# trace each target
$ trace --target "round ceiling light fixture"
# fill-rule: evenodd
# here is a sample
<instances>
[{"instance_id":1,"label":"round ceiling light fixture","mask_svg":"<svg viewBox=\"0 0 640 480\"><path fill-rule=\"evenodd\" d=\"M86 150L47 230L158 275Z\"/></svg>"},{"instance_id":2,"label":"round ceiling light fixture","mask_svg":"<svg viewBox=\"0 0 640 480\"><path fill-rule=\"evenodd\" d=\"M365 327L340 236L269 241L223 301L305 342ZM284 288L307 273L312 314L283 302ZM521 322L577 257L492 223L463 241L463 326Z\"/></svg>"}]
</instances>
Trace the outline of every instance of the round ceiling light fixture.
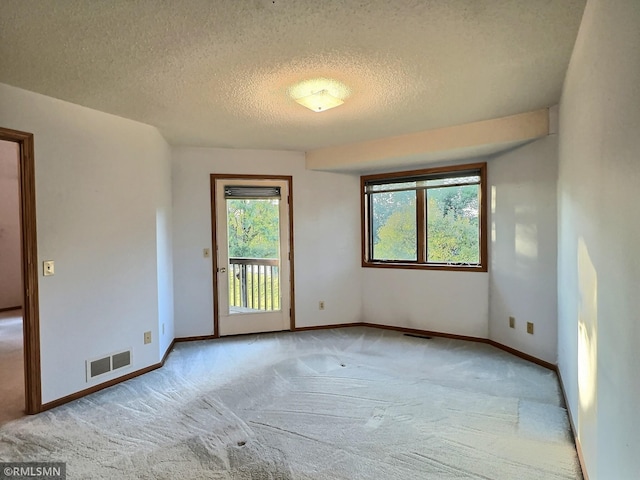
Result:
<instances>
[{"instance_id":1,"label":"round ceiling light fixture","mask_svg":"<svg viewBox=\"0 0 640 480\"><path fill-rule=\"evenodd\" d=\"M350 95L350 91L348 87L339 81L327 78L317 78L302 81L289 88L289 95L299 104L317 113L325 111L343 104L345 99Z\"/></svg>"}]
</instances>

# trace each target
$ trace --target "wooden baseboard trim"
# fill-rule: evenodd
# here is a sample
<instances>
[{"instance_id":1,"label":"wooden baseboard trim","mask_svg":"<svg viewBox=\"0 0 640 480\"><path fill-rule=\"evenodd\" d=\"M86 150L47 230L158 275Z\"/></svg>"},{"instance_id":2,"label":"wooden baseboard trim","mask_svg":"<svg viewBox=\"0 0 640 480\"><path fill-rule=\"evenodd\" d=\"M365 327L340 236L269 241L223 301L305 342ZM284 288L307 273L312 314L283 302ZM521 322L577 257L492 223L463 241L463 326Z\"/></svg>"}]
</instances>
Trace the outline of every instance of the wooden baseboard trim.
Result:
<instances>
[{"instance_id":1,"label":"wooden baseboard trim","mask_svg":"<svg viewBox=\"0 0 640 480\"><path fill-rule=\"evenodd\" d=\"M176 343L181 342L189 342L193 341L210 340L217 339L220 337L217 335L206 335L202 336L197 336L179 337L174 339L175 344Z\"/></svg>"},{"instance_id":2,"label":"wooden baseboard trim","mask_svg":"<svg viewBox=\"0 0 640 480\"><path fill-rule=\"evenodd\" d=\"M369 327L393 330L413 335L435 337L446 338L487 344L502 350L506 352L556 372L557 368L556 365L525 353L492 340L484 338L468 336L432 331L408 328L365 323L361 323L360 325Z\"/></svg>"},{"instance_id":3,"label":"wooden baseboard trim","mask_svg":"<svg viewBox=\"0 0 640 480\"><path fill-rule=\"evenodd\" d=\"M338 328L354 327L365 326L365 324L361 322L354 323L350 323L336 324L313 326L301 327L296 327L291 331L296 332L322 330Z\"/></svg>"},{"instance_id":4,"label":"wooden baseboard trim","mask_svg":"<svg viewBox=\"0 0 640 480\"><path fill-rule=\"evenodd\" d=\"M486 340L488 344L509 353L536 364L553 371L557 371L557 365L543 360L520 351L507 346L495 341L491 340Z\"/></svg>"},{"instance_id":5,"label":"wooden baseboard trim","mask_svg":"<svg viewBox=\"0 0 640 480\"><path fill-rule=\"evenodd\" d=\"M18 310L22 309L22 306L15 306L11 307L8 307L0 308L0 313L9 311Z\"/></svg>"},{"instance_id":6,"label":"wooden baseboard trim","mask_svg":"<svg viewBox=\"0 0 640 480\"><path fill-rule=\"evenodd\" d=\"M584 480L589 480L589 478L581 446L576 427L574 423L567 397L563 379L559 368L557 366L555 370L559 382L561 393L568 416L571 429L577 453L580 466Z\"/></svg>"},{"instance_id":7,"label":"wooden baseboard trim","mask_svg":"<svg viewBox=\"0 0 640 480\"><path fill-rule=\"evenodd\" d=\"M110 387L147 373L162 367L174 347L176 339L174 339L167 348L160 362L122 376L80 391L72 394L52 401L42 405L40 411L48 410L76 400L88 395Z\"/></svg>"},{"instance_id":8,"label":"wooden baseboard trim","mask_svg":"<svg viewBox=\"0 0 640 480\"><path fill-rule=\"evenodd\" d=\"M581 444L578 437L577 437L574 432L574 440L578 457L579 463L580 468L583 476L583 480L589 480L589 476L587 471L581 446Z\"/></svg>"},{"instance_id":9,"label":"wooden baseboard trim","mask_svg":"<svg viewBox=\"0 0 640 480\"><path fill-rule=\"evenodd\" d=\"M480 343L488 343L487 339L476 337L445 333L441 332L410 328L375 324L367 323L365 322L360 325L368 327L395 331L412 335L416 335L426 337L435 337L475 342Z\"/></svg>"},{"instance_id":10,"label":"wooden baseboard trim","mask_svg":"<svg viewBox=\"0 0 640 480\"><path fill-rule=\"evenodd\" d=\"M461 340L488 343L488 340L475 337L466 336L423 330L400 327L362 322L354 322L356 323L333 324L316 326L302 327L296 327L295 331L309 331L339 328L358 327L363 327L376 328L421 336L433 336Z\"/></svg>"},{"instance_id":11,"label":"wooden baseboard trim","mask_svg":"<svg viewBox=\"0 0 640 480\"><path fill-rule=\"evenodd\" d=\"M162 358L161 362L160 363L163 367L169 355L172 351L175 345L176 341L177 340L173 339L167 348Z\"/></svg>"}]
</instances>

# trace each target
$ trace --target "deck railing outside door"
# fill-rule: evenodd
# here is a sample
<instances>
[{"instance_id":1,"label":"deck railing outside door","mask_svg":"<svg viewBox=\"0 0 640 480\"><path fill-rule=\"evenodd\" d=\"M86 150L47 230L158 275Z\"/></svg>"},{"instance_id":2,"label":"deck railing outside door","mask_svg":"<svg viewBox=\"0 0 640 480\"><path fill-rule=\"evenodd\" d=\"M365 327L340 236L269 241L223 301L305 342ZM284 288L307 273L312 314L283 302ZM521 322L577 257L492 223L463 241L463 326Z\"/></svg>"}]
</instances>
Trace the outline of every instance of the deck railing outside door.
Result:
<instances>
[{"instance_id":1,"label":"deck railing outside door","mask_svg":"<svg viewBox=\"0 0 640 480\"><path fill-rule=\"evenodd\" d=\"M236 307L236 312L256 310L271 311L280 309L279 259L245 258L234 257L229 259L229 285L230 307Z\"/></svg>"}]
</instances>

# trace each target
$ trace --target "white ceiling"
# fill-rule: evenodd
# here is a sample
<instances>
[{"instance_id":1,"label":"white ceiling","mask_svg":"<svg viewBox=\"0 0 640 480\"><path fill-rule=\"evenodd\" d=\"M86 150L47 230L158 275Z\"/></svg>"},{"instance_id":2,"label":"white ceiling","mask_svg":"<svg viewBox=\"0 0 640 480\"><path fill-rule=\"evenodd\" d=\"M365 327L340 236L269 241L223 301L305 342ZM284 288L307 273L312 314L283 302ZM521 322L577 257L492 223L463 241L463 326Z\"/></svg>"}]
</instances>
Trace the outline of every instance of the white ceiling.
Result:
<instances>
[{"instance_id":1,"label":"white ceiling","mask_svg":"<svg viewBox=\"0 0 640 480\"><path fill-rule=\"evenodd\" d=\"M586 0L179 0L2 0L0 11L0 82L157 126L172 145L300 150L304 151L505 116L556 105ZM339 80L351 89L343 106L319 114L309 111L288 97L288 90L294 83L319 76Z\"/></svg>"}]
</instances>

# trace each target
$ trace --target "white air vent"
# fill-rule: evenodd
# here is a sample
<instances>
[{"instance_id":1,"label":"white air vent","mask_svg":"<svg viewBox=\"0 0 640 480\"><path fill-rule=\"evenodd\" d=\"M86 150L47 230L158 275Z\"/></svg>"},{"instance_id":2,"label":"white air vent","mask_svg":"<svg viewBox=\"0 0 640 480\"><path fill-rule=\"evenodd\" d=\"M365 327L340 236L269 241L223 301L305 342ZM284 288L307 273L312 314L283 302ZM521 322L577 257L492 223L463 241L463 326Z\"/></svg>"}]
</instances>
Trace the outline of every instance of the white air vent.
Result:
<instances>
[{"instance_id":1,"label":"white air vent","mask_svg":"<svg viewBox=\"0 0 640 480\"><path fill-rule=\"evenodd\" d=\"M130 349L106 356L89 360L86 361L86 368L87 382L94 378L116 370L131 366L132 362L132 353Z\"/></svg>"}]
</instances>

